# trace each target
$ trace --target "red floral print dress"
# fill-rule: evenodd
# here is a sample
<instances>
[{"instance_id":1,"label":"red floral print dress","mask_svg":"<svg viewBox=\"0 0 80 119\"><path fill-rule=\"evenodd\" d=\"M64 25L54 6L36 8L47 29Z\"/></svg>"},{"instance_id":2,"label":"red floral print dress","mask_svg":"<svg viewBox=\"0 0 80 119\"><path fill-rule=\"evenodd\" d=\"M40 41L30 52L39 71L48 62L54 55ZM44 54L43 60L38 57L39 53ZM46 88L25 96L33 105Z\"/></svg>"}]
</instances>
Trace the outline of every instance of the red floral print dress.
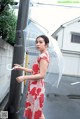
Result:
<instances>
[{"instance_id":1,"label":"red floral print dress","mask_svg":"<svg viewBox=\"0 0 80 119\"><path fill-rule=\"evenodd\" d=\"M28 86L28 92L26 100L25 109L24 113L24 117L27 117L29 119L39 119L41 117L42 113L43 106L44 100L44 94L45 90L44 85L44 79L40 79L38 80L30 80ZM33 65L32 70L33 68L33 73L32 74L34 75L39 73L39 68L40 60L43 59L47 61L49 64L49 55L47 51L46 52L41 54L38 58L36 63L34 64Z\"/></svg>"}]
</instances>

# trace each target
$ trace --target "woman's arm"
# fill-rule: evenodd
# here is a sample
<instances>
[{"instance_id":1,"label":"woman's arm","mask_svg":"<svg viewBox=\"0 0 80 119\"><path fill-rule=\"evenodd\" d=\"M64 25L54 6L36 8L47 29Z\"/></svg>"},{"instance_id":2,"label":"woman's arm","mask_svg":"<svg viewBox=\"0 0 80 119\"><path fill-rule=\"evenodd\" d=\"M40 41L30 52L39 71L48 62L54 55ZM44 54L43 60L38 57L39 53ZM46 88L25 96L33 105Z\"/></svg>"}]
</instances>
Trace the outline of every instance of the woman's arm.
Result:
<instances>
[{"instance_id":1,"label":"woman's arm","mask_svg":"<svg viewBox=\"0 0 80 119\"><path fill-rule=\"evenodd\" d=\"M48 62L43 59L41 59L40 64L40 73L38 74L32 75L20 76L16 78L19 83L25 80L36 80L43 79L46 73L48 66Z\"/></svg>"},{"instance_id":2,"label":"woman's arm","mask_svg":"<svg viewBox=\"0 0 80 119\"><path fill-rule=\"evenodd\" d=\"M32 73L32 69L30 69L23 67L22 66L18 64L14 64L14 69L18 70L22 70L29 73Z\"/></svg>"}]
</instances>

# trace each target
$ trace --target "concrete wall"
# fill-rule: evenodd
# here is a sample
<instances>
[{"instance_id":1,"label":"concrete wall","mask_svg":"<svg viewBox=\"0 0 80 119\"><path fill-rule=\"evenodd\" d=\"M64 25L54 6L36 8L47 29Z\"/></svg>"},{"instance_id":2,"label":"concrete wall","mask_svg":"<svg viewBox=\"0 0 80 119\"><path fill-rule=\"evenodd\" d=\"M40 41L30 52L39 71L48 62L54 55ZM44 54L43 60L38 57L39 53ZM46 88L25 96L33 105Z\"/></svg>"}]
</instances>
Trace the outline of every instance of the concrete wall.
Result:
<instances>
[{"instance_id":1,"label":"concrete wall","mask_svg":"<svg viewBox=\"0 0 80 119\"><path fill-rule=\"evenodd\" d=\"M5 42L5 41L0 38L0 103L2 101L6 94L7 94L9 90L10 82L11 71L7 70L7 67L9 63L11 68L12 63L13 55L13 47L9 44Z\"/></svg>"}]
</instances>

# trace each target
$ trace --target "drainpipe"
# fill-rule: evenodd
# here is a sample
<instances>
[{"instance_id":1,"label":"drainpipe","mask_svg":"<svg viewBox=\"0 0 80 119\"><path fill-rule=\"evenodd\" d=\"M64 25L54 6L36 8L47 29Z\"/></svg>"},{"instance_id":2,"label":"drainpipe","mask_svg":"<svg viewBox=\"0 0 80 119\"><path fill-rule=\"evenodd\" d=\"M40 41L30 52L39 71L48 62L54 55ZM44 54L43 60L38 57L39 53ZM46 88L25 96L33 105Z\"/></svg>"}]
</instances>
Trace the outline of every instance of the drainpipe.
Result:
<instances>
[{"instance_id":1,"label":"drainpipe","mask_svg":"<svg viewBox=\"0 0 80 119\"><path fill-rule=\"evenodd\" d=\"M63 29L62 39L61 50L63 50L63 46L64 38L64 28L65 27L61 26Z\"/></svg>"}]
</instances>

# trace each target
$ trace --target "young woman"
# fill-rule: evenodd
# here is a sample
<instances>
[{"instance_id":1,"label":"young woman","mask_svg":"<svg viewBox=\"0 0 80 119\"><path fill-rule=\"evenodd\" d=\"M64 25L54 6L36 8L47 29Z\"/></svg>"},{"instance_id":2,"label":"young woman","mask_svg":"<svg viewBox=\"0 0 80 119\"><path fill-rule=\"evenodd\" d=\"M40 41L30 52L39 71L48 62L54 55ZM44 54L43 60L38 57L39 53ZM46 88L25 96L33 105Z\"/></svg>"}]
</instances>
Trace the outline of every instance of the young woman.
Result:
<instances>
[{"instance_id":1,"label":"young woman","mask_svg":"<svg viewBox=\"0 0 80 119\"><path fill-rule=\"evenodd\" d=\"M40 56L37 59L35 63L33 64L32 69L25 68L20 66L21 65L15 64L15 69L17 69L25 71L31 73L31 75L20 76L15 79L19 82L19 83L25 80L29 80L28 88L28 92L25 106L24 116L28 118L29 119L45 119L44 114L42 112L44 101L44 94L45 90L44 85L44 78L46 74L47 69L49 64L49 55L47 50L49 42L49 40L47 36L43 35L39 36L36 38L36 42L35 40L37 50L41 51L40 52Z\"/></svg>"}]
</instances>

